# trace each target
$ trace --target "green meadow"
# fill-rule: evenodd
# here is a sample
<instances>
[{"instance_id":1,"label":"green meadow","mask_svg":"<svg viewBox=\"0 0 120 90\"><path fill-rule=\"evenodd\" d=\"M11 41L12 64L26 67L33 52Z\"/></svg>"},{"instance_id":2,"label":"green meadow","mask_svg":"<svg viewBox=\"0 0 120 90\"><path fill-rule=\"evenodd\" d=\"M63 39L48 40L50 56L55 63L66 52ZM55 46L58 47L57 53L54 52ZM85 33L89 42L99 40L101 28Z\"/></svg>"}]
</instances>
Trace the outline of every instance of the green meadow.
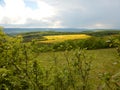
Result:
<instances>
[{"instance_id":1,"label":"green meadow","mask_svg":"<svg viewBox=\"0 0 120 90\"><path fill-rule=\"evenodd\" d=\"M99 77L100 74L105 73L110 73L112 75L117 74L119 71L120 64L118 54L117 56L117 52L115 48L110 48L112 49L106 49L90 50L86 50L85 52L87 56L88 56L91 61L92 59L91 68L90 74L91 86L92 90L96 90L100 83L101 82L102 82L100 78ZM65 68L63 67L68 65L67 64L66 57L70 58L74 58L75 51L71 51L67 52L67 57L65 54L66 52L52 52L40 53L38 57L38 62L43 66L46 68L50 68L52 64L53 66L54 64L54 59L56 56L56 61L60 69L61 68ZM108 90L110 89L106 89L104 90Z\"/></svg>"},{"instance_id":2,"label":"green meadow","mask_svg":"<svg viewBox=\"0 0 120 90\"><path fill-rule=\"evenodd\" d=\"M108 31L102 32L99 36L99 32L92 32L72 33L68 33L46 32L26 33L12 36L10 35L6 35L1 29L0 34L0 63L0 90L119 90L120 88L120 69L119 71L120 63L120 47L119 43L120 43L119 33L115 31ZM52 37L59 36L58 34L66 36L72 35L71 36L82 34L87 35L90 37L88 38L80 39L80 38L69 40L66 39L65 41L52 43L44 43L40 41L46 41L45 37L49 36Z\"/></svg>"}]
</instances>

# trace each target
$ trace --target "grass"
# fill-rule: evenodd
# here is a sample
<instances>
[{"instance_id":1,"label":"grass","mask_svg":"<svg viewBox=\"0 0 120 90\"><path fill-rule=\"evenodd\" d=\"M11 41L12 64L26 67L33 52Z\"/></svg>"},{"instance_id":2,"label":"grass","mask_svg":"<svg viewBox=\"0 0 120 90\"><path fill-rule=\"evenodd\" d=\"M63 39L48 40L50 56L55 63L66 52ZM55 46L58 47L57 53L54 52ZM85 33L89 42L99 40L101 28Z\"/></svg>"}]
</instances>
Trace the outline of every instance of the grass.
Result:
<instances>
[{"instance_id":1,"label":"grass","mask_svg":"<svg viewBox=\"0 0 120 90\"><path fill-rule=\"evenodd\" d=\"M87 56L94 57L92 58L93 60L93 65L95 69L99 69L99 71L103 72L107 70L112 71L112 68L114 72L115 70L116 65L117 64L113 64L118 61L119 58L117 58L117 54L116 49L112 48L113 49L105 49L91 50L87 50L86 52ZM39 60L40 58L40 60L43 64L47 64L52 62L54 57L57 57L58 62L60 63L64 63L65 61L65 57L64 52L47 52L45 53L40 53L38 57ZM68 57L72 57L72 56L74 53L74 51L69 51L68 53ZM113 66L115 65L115 67Z\"/></svg>"},{"instance_id":2,"label":"grass","mask_svg":"<svg viewBox=\"0 0 120 90\"><path fill-rule=\"evenodd\" d=\"M89 59L92 59L92 70L90 76L91 74L90 79L91 77L91 83L97 83L93 86L94 88L93 90L97 90L95 88L97 88L97 86L99 83L100 79L98 77L100 73L109 72L112 74L116 74L119 70L120 65L119 58L117 55L116 49L114 48L110 48L112 49L104 49L92 50L88 50L86 51L86 55L89 57L93 57ZM65 56L66 58L65 53L66 52L48 52L44 53L40 53L38 57L39 63L49 69L50 67L50 66L54 65L54 58L56 58L57 62L59 67L61 68L65 67L67 62L66 63ZM73 57L72 57L75 52L73 51L68 51L67 53L67 57L71 58L75 58Z\"/></svg>"},{"instance_id":3,"label":"grass","mask_svg":"<svg viewBox=\"0 0 120 90\"><path fill-rule=\"evenodd\" d=\"M27 84L31 86L29 88L33 87L34 89L35 90L42 90L43 87L46 90L48 86L48 89L51 90L100 90L102 89L97 89L98 85L102 84L103 87L104 83L103 82L107 81L108 84L113 86L115 85L109 83L108 81L112 81L110 80L111 78L113 82L116 78L113 80L111 76L113 76L117 73L119 74L120 61L115 48L107 49L86 50L85 51L84 53L80 53L83 51L75 50L60 52L50 52L42 53L35 51L38 53L33 53L33 49L37 50L39 48L29 46L30 42L26 44L22 43L21 44L21 37L18 36L14 41L14 38L10 39L6 39L6 36L5 39L3 34L2 40L4 41L1 41L2 45L1 50L3 51L1 54L1 63L2 71L1 73L6 70L11 70L12 73L9 78L9 74L5 73L2 73L7 75L7 79L5 76L5 80L10 78L9 82L11 83L14 81L17 87L20 86L21 88L22 83L20 79L24 79L26 82L25 88ZM47 39L45 43L61 42L67 40L89 38L90 36L83 34L79 34L81 35L65 35L45 36L43 37ZM109 73L113 75L109 75L107 74L102 77L104 79L102 83L101 81L99 78L100 74L103 74L107 72L111 72ZM21 84L17 86L17 82L15 81L17 78L19 82L19 79ZM11 82L11 77L16 79ZM3 86L4 84L3 81L7 85L3 78L2 83ZM101 45L102 43L97 42L98 45ZM0 76L4 78L4 75L2 75ZM21 78L21 76L24 76L24 78ZM89 70L90 72L90 78L89 75ZM103 89L106 90L111 90L109 89ZM91 63L91 59L92 61L92 66ZM42 89L37 89L37 88L41 88ZM113 90L117 90L115 89L110 89ZM93 41L95 41L94 38ZM31 43L34 44L34 43L35 42ZM6 47L3 46L6 45ZM16 71L19 70L19 72ZM29 77L30 81L28 79ZM84 89L82 88L86 88L86 89ZM87 88L91 88L89 89L87 89ZM19 38L20 38L20 39L16 39ZM11 45L12 42L12 47ZM31 50L29 49L32 48ZM5 60L7 61L2 61ZM20 73L20 78L19 76ZM14 87L14 82L13 85Z\"/></svg>"},{"instance_id":4,"label":"grass","mask_svg":"<svg viewBox=\"0 0 120 90\"><path fill-rule=\"evenodd\" d=\"M77 34L75 35L59 35L49 36L45 36L43 37L47 40L43 41L40 42L48 43L61 42L62 42L66 40L70 40L81 39L85 39L91 37L89 35L83 34Z\"/></svg>"}]
</instances>

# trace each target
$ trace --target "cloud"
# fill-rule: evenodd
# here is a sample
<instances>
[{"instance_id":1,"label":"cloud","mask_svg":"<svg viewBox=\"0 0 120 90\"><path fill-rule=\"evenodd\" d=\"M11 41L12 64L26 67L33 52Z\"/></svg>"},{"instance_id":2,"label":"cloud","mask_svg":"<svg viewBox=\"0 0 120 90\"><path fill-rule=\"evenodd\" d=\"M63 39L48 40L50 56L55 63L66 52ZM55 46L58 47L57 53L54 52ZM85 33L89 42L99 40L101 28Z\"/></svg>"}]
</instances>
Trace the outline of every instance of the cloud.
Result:
<instances>
[{"instance_id":1,"label":"cloud","mask_svg":"<svg viewBox=\"0 0 120 90\"><path fill-rule=\"evenodd\" d=\"M11 25L11 27L15 26L22 27L62 27L83 28L120 28L119 24L120 22L120 17L119 19L120 13L120 0L78 0L5 0L3 1L7 4L3 7L4 6L0 6L0 25L5 25L3 26L7 27Z\"/></svg>"},{"instance_id":2,"label":"cloud","mask_svg":"<svg viewBox=\"0 0 120 90\"><path fill-rule=\"evenodd\" d=\"M110 24L98 23L94 23L96 24L92 24L85 27L87 28L92 29L112 29L113 26Z\"/></svg>"},{"instance_id":3,"label":"cloud","mask_svg":"<svg viewBox=\"0 0 120 90\"><path fill-rule=\"evenodd\" d=\"M57 19L61 20L62 23L61 24L65 27L70 27L89 28L89 27L92 28L120 28L119 24L120 22L120 17L119 19L120 13L120 1L118 0L90 0L92 1L86 0L87 1L83 0L71 0L71 2L70 7L66 7L66 11L61 11L61 12L57 18ZM100 24L99 23L103 25L101 26L95 26L96 24ZM67 2L66 4L68 5Z\"/></svg>"},{"instance_id":4,"label":"cloud","mask_svg":"<svg viewBox=\"0 0 120 90\"><path fill-rule=\"evenodd\" d=\"M27 7L24 1L24 0L5 0L5 5L4 7L0 6L0 24L27 24L27 19L29 19L29 18L33 20L37 20L35 21L42 20L40 21L51 18L52 17L56 14L55 9L51 6L50 6L46 3L42 1L34 1L34 4L35 2L38 6L37 8L33 10L33 9L28 6Z\"/></svg>"}]
</instances>

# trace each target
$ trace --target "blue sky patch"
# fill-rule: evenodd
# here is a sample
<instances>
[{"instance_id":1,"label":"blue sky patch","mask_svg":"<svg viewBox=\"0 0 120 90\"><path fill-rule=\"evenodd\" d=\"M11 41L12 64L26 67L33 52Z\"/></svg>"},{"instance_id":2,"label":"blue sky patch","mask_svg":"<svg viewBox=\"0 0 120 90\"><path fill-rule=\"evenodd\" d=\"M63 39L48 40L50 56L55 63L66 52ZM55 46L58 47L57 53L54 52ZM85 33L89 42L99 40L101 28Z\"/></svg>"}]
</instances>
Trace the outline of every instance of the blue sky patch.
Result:
<instances>
[{"instance_id":1,"label":"blue sky patch","mask_svg":"<svg viewBox=\"0 0 120 90\"><path fill-rule=\"evenodd\" d=\"M38 7L36 2L26 0L24 1L26 6L27 7L28 7L32 9L37 9Z\"/></svg>"},{"instance_id":2,"label":"blue sky patch","mask_svg":"<svg viewBox=\"0 0 120 90\"><path fill-rule=\"evenodd\" d=\"M0 5L4 6L5 4L4 0L0 0Z\"/></svg>"}]
</instances>

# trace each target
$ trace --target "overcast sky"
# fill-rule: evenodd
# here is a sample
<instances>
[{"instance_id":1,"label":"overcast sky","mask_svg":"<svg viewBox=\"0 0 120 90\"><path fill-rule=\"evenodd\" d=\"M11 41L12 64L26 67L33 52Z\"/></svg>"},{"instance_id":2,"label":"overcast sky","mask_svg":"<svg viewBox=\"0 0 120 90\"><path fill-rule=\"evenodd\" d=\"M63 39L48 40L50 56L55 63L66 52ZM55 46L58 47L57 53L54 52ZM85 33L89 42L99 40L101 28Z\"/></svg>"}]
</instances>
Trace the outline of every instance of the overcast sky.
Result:
<instances>
[{"instance_id":1,"label":"overcast sky","mask_svg":"<svg viewBox=\"0 0 120 90\"><path fill-rule=\"evenodd\" d=\"M95 28L104 29L120 29L120 0L4 0L0 0L0 26L9 27L14 27L12 28L19 27L28 27L39 28L43 27L48 28L84 28L97 29Z\"/></svg>"}]
</instances>

